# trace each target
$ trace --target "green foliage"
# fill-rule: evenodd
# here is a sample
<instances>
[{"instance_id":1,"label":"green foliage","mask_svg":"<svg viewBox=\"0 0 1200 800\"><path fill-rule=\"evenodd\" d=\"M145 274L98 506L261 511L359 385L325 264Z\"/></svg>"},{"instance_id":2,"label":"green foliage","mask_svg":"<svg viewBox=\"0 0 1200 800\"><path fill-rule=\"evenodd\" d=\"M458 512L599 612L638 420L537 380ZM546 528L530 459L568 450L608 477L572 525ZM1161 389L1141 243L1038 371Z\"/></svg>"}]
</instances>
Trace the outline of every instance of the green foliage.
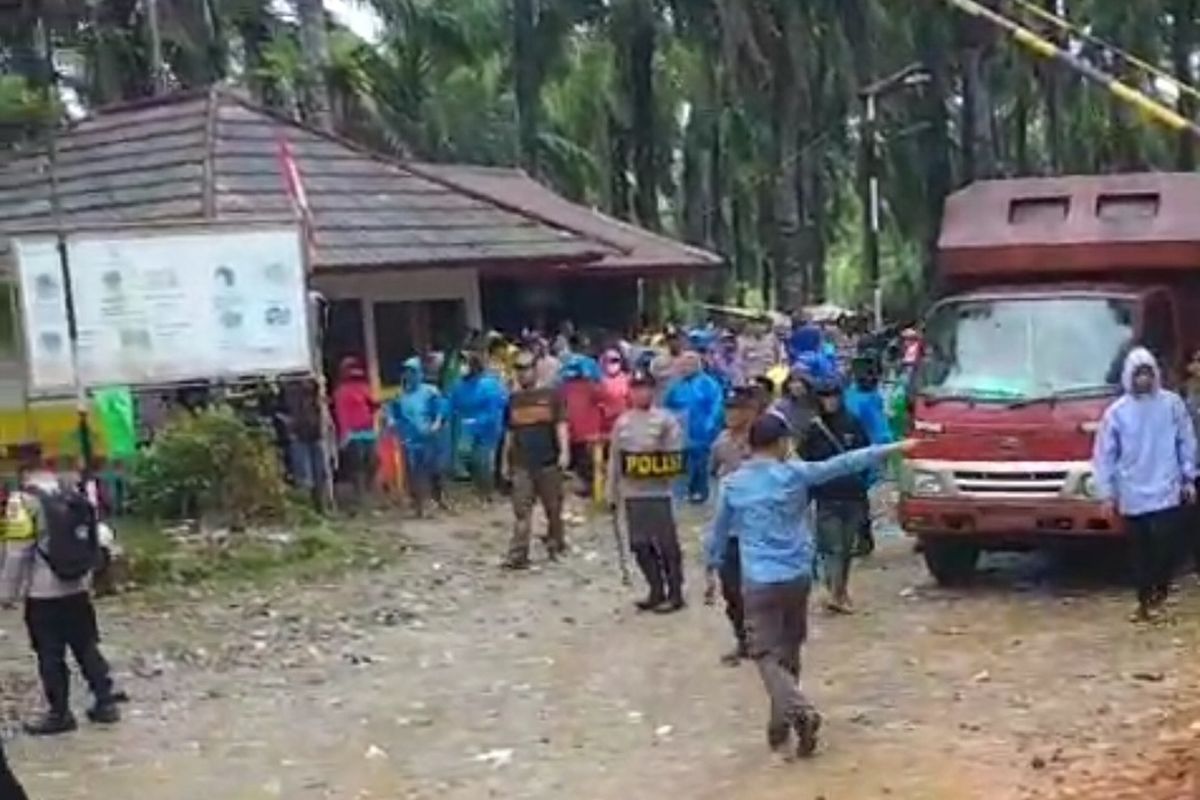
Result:
<instances>
[{"instance_id":1,"label":"green foliage","mask_svg":"<svg viewBox=\"0 0 1200 800\"><path fill-rule=\"evenodd\" d=\"M734 269L710 288L735 302L772 302L781 287L801 285L811 300L827 293L844 304L867 301L858 179L861 119L860 88L917 61L934 76L927 85L898 90L880 100L881 262L889 301L905 306L923 293L945 195L968 180L996 176L1190 167L1176 136L1152 125L1079 76L1043 62L983 25L982 32L939 0L538 0L527 47L517 48L512 0L362 0L382 21L381 41L368 43L332 24L327 79L340 132L367 144L424 159L499 165L533 162L540 177L571 198L630 219L638 210L673 234L724 253ZM169 84L183 88L221 77L242 84L267 104L303 119L314 73L293 17L268 0L159 0ZM148 92L145 18L118 0L97 0L62 18L56 31L63 47L81 54L85 69L75 82L85 105L135 98ZM1181 24L1180 9L1197 8L1179 0L1032 0L1043 8L1063 8L1078 26L1159 65L1197 63L1196 25ZM44 113L19 77L0 78L0 122L40 119ZM1132 74L1099 48L1075 42L1072 49L1146 92L1160 83ZM28 62L29 35L0 30L0 47L13 65ZM514 84L518 75L535 78L534 109L519 109ZM518 134L518 119L536 119L537 130ZM647 40L653 49L648 75L644 59ZM998 6L1027 22L1015 5ZM650 203L638 187L655 186ZM18 123L4 134L27 135Z\"/></svg>"},{"instance_id":2,"label":"green foliage","mask_svg":"<svg viewBox=\"0 0 1200 800\"><path fill-rule=\"evenodd\" d=\"M45 96L20 75L0 75L0 146L7 145L36 134L37 130L45 126L53 114L53 110L46 102Z\"/></svg>"},{"instance_id":3,"label":"green foliage","mask_svg":"<svg viewBox=\"0 0 1200 800\"><path fill-rule=\"evenodd\" d=\"M194 415L186 414L177 417L162 430L152 445L139 456L134 466L132 488L135 505L140 513L158 518L178 518L190 515L239 525L251 521L280 518L286 510L286 490L276 449L265 431L249 427L227 407L217 407Z\"/></svg>"}]
</instances>

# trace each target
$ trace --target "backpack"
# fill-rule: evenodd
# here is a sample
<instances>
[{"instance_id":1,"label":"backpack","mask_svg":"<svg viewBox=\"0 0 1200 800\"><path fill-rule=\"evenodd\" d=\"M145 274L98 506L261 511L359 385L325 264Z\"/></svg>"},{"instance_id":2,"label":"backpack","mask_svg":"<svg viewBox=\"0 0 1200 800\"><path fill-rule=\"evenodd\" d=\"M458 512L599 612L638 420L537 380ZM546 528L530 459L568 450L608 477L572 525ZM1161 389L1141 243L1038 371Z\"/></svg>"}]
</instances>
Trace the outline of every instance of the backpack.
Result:
<instances>
[{"instance_id":1,"label":"backpack","mask_svg":"<svg viewBox=\"0 0 1200 800\"><path fill-rule=\"evenodd\" d=\"M49 492L37 487L27 487L23 490L34 496L42 504L41 528L38 532L37 551L57 578L64 581L76 581L85 577L98 566L100 558L100 549L96 510L86 495L76 489L66 489L56 492Z\"/></svg>"}]
</instances>

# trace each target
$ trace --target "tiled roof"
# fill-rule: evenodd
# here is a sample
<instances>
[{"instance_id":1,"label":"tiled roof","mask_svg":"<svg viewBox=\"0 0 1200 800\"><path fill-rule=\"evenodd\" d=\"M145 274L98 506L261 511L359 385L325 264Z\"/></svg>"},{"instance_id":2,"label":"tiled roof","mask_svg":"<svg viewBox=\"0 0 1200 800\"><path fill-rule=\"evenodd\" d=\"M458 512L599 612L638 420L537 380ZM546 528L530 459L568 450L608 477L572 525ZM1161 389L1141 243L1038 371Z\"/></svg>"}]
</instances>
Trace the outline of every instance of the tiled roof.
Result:
<instances>
[{"instance_id":1,"label":"tiled roof","mask_svg":"<svg viewBox=\"0 0 1200 800\"><path fill-rule=\"evenodd\" d=\"M292 146L316 223L316 269L462 265L481 266L503 262L558 264L594 261L621 249L455 187L338 139L275 116L230 91L214 89L201 94L174 95L104 111L64 131L59 137L58 180L64 223L71 225L252 218L287 218L292 213L279 168L278 137L281 131ZM52 225L45 151L15 154L0 166L0 236ZM7 256L7 241L0 237L0 260Z\"/></svg>"},{"instance_id":2,"label":"tiled roof","mask_svg":"<svg viewBox=\"0 0 1200 800\"><path fill-rule=\"evenodd\" d=\"M448 164L413 163L408 166L413 172L431 177L557 227L571 231L612 247L614 252L578 268L587 273L603 272L641 275L720 267L724 260L712 253L651 232L563 198L517 169Z\"/></svg>"}]
</instances>

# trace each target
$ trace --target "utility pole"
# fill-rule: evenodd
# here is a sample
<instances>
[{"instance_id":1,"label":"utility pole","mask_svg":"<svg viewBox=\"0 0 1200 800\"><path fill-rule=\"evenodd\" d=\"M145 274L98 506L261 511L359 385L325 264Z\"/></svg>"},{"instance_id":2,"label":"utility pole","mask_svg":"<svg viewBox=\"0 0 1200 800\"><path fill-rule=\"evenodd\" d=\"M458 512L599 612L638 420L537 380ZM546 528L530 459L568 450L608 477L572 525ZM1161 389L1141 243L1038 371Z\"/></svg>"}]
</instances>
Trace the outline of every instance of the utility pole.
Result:
<instances>
[{"instance_id":1,"label":"utility pole","mask_svg":"<svg viewBox=\"0 0 1200 800\"><path fill-rule=\"evenodd\" d=\"M166 92L166 78L163 61L158 9L158 0L145 0L145 7L149 45L152 94L158 95Z\"/></svg>"},{"instance_id":2,"label":"utility pole","mask_svg":"<svg viewBox=\"0 0 1200 800\"><path fill-rule=\"evenodd\" d=\"M60 267L60 279L62 283L77 414L80 452L80 490L94 500L92 481L93 445L89 423L89 402L87 390L80 371L78 324L70 270L68 240L64 226L57 171L58 159L58 116L51 112L47 117L47 170L49 181L49 200ZM54 64L52 36L45 18L44 8L38 3L38 26L43 50L45 79L42 85L49 109L53 109L59 105L57 71Z\"/></svg>"},{"instance_id":3,"label":"utility pole","mask_svg":"<svg viewBox=\"0 0 1200 800\"><path fill-rule=\"evenodd\" d=\"M914 63L891 75L861 89L859 95L863 105L861 129L861 168L866 178L859 181L863 211L863 255L866 274L872 290L873 321L877 329L883 327L883 295L880 264L879 239L881 224L881 203L879 173L879 157L878 106L880 99L894 91L927 83L931 77L921 64Z\"/></svg>"}]
</instances>

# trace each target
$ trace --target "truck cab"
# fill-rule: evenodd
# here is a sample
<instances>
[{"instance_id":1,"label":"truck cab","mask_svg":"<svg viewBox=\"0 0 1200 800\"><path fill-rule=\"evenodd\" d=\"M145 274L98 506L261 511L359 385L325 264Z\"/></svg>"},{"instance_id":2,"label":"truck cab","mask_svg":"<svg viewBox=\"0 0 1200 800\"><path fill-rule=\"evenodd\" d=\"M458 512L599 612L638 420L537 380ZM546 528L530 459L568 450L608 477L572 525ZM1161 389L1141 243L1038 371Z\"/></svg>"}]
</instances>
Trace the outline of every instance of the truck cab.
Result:
<instances>
[{"instance_id":1,"label":"truck cab","mask_svg":"<svg viewBox=\"0 0 1200 800\"><path fill-rule=\"evenodd\" d=\"M1200 176L1155 174L1011 180L977 183L950 197L939 246L939 275L949 292L928 311L923 325L924 351L911 385L912 433L921 442L906 467L900 505L901 525L920 540L929 571L943 584L968 578L983 550L1030 550L1056 539L1123 537L1121 521L1106 514L1091 475L1093 439L1105 409L1119 395L1123 358L1134 345L1146 346L1156 355L1168 386L1181 380L1186 358L1200 335Z\"/></svg>"}]
</instances>

